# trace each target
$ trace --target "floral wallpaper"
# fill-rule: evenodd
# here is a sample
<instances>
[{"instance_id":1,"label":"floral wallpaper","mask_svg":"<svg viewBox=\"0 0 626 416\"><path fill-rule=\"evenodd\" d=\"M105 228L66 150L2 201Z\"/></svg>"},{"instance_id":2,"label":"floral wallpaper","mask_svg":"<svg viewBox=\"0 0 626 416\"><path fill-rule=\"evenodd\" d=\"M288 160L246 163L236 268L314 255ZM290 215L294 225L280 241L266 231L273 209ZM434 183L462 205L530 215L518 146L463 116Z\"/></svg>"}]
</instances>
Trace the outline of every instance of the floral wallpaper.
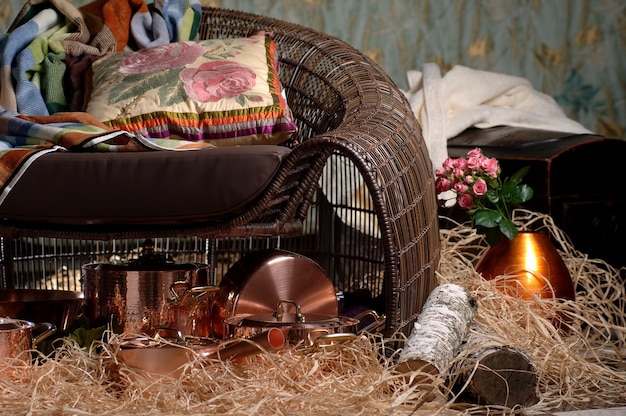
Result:
<instances>
[{"instance_id":1,"label":"floral wallpaper","mask_svg":"<svg viewBox=\"0 0 626 416\"><path fill-rule=\"evenodd\" d=\"M524 77L537 89L554 97L568 115L589 129L608 136L626 138L626 2L620 0L315 0L201 0L202 4L252 12L294 22L320 30L344 40L376 60L402 89L407 89L406 73L410 70L420 70L423 63L436 62L444 71L458 64L473 68ZM25 0L3 0L0 6L0 30L4 33ZM76 5L86 4L87 0L73 0Z\"/></svg>"}]
</instances>

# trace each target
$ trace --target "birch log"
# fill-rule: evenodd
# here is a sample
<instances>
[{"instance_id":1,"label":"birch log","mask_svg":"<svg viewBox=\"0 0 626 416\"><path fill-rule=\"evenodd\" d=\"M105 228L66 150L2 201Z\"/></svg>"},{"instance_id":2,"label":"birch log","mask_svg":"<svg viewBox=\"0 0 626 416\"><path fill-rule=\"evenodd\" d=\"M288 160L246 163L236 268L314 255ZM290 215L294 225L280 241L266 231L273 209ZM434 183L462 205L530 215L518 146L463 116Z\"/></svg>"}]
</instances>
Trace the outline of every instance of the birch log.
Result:
<instances>
[{"instance_id":1,"label":"birch log","mask_svg":"<svg viewBox=\"0 0 626 416\"><path fill-rule=\"evenodd\" d=\"M434 289L426 301L421 312L418 317L404 347L400 353L396 369L401 372L420 371L436 375L445 373L459 349L467 334L477 309L477 302L464 287L454 284L443 284Z\"/></svg>"}]
</instances>

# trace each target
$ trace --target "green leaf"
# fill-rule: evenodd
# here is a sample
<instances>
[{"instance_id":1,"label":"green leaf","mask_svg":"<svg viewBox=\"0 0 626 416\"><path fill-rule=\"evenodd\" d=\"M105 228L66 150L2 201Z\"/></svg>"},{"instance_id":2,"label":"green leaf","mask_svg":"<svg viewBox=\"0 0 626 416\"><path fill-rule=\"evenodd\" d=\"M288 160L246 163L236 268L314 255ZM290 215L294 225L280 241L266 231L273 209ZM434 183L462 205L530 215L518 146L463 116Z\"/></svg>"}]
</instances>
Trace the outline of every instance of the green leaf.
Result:
<instances>
[{"instance_id":1,"label":"green leaf","mask_svg":"<svg viewBox=\"0 0 626 416\"><path fill-rule=\"evenodd\" d=\"M503 235L512 240L513 239L517 236L518 232L517 228L512 221L511 221L507 219L503 219L499 224L499 228Z\"/></svg>"},{"instance_id":2,"label":"green leaf","mask_svg":"<svg viewBox=\"0 0 626 416\"><path fill-rule=\"evenodd\" d=\"M482 229L482 233L484 234L487 241L490 246L495 246L503 237L502 233L496 228L493 228L489 229Z\"/></svg>"},{"instance_id":3,"label":"green leaf","mask_svg":"<svg viewBox=\"0 0 626 416\"><path fill-rule=\"evenodd\" d=\"M170 106L182 102L187 99L187 94L184 88L183 82L180 81L169 84L166 84L161 87L158 92L160 104L161 107Z\"/></svg>"},{"instance_id":4,"label":"green leaf","mask_svg":"<svg viewBox=\"0 0 626 416\"><path fill-rule=\"evenodd\" d=\"M503 218L501 214L496 211L487 210L483 210L477 212L472 219L475 226L479 226L487 228L493 228L498 226L499 222L501 222Z\"/></svg>"},{"instance_id":5,"label":"green leaf","mask_svg":"<svg viewBox=\"0 0 626 416\"><path fill-rule=\"evenodd\" d=\"M181 69L170 70L151 73L131 74L124 78L124 82L113 87L109 95L109 102L113 104L125 100L142 96L148 91L161 88L166 85L179 83L179 74Z\"/></svg>"},{"instance_id":6,"label":"green leaf","mask_svg":"<svg viewBox=\"0 0 626 416\"><path fill-rule=\"evenodd\" d=\"M500 197L497 191L493 189L488 189L485 195L488 201L493 202L491 203L496 204L499 202L500 198Z\"/></svg>"},{"instance_id":7,"label":"green leaf","mask_svg":"<svg viewBox=\"0 0 626 416\"><path fill-rule=\"evenodd\" d=\"M235 100L240 106L244 107L246 103L245 95L243 94L241 94L237 96Z\"/></svg>"},{"instance_id":8,"label":"green leaf","mask_svg":"<svg viewBox=\"0 0 626 416\"><path fill-rule=\"evenodd\" d=\"M509 181L507 181L503 184L501 192L501 197L505 203L507 203L512 202L513 198L514 200L517 189L516 185Z\"/></svg>"},{"instance_id":9,"label":"green leaf","mask_svg":"<svg viewBox=\"0 0 626 416\"><path fill-rule=\"evenodd\" d=\"M519 189L519 195L520 201L519 203L527 202L529 200L533 197L534 193L533 189L529 186L525 184L523 184L518 187Z\"/></svg>"},{"instance_id":10,"label":"green leaf","mask_svg":"<svg viewBox=\"0 0 626 416\"><path fill-rule=\"evenodd\" d=\"M509 181L515 185L517 185L521 182L523 178L527 173L529 169L529 166L525 166L513 174L509 180Z\"/></svg>"}]
</instances>

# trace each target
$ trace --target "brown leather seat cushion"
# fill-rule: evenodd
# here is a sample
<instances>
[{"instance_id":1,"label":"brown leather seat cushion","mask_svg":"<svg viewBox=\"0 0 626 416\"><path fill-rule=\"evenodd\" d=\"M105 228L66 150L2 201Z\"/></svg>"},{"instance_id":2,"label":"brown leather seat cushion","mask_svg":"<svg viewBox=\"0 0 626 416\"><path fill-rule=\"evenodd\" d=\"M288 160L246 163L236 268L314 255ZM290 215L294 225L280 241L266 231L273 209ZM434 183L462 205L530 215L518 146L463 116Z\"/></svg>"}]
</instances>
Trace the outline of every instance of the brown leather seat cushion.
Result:
<instances>
[{"instance_id":1,"label":"brown leather seat cushion","mask_svg":"<svg viewBox=\"0 0 626 416\"><path fill-rule=\"evenodd\" d=\"M121 153L97 153L53 152L40 157L27 169L0 207L0 218L56 224L152 224L216 220L240 212L260 195L272 179L289 149L281 146L259 145L186 151L164 151Z\"/></svg>"}]
</instances>

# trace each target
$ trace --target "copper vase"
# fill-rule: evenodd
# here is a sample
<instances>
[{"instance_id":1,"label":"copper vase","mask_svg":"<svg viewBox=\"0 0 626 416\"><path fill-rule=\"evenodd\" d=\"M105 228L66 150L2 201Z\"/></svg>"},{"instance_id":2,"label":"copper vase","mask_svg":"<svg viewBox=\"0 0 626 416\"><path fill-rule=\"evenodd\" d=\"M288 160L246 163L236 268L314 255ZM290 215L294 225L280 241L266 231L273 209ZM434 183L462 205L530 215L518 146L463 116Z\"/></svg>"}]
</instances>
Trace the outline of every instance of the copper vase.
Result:
<instances>
[{"instance_id":1,"label":"copper vase","mask_svg":"<svg viewBox=\"0 0 626 416\"><path fill-rule=\"evenodd\" d=\"M515 239L511 240L504 238L496 245L488 249L476 266L476 271L486 279L490 280L500 276L511 276L503 289L525 299L532 299L534 296L545 299L553 298L569 300L575 300L575 291L570 274L562 258L547 233L532 231L521 231Z\"/></svg>"}]
</instances>

